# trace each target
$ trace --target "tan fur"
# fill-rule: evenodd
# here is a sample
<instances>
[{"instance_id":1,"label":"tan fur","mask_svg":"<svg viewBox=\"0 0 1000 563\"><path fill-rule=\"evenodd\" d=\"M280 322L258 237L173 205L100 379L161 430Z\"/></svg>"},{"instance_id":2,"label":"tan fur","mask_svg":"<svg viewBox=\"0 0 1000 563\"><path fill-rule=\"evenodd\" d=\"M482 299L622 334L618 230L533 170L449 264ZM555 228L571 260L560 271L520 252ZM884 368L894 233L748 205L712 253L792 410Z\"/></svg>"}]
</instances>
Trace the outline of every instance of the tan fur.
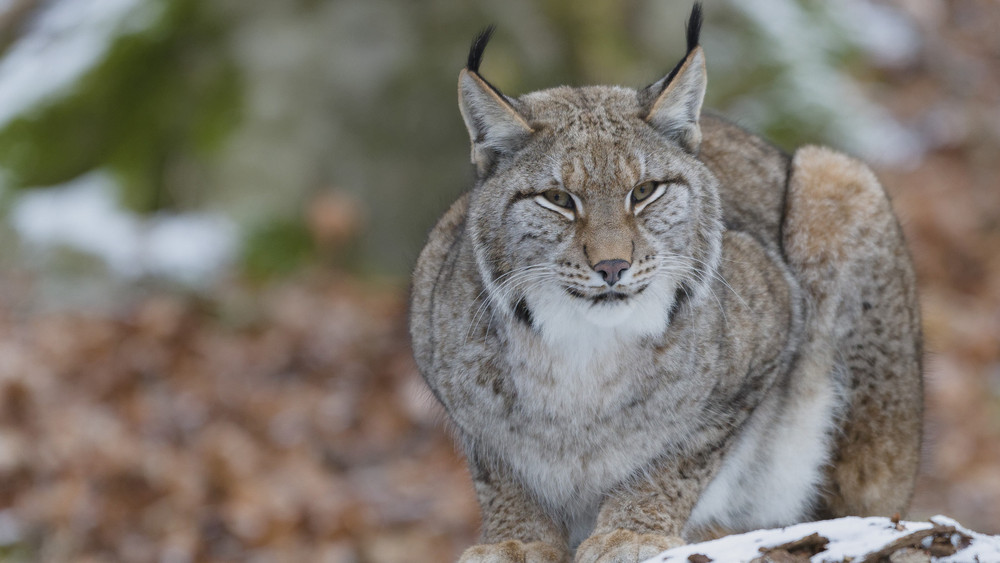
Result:
<instances>
[{"instance_id":1,"label":"tan fur","mask_svg":"<svg viewBox=\"0 0 1000 563\"><path fill-rule=\"evenodd\" d=\"M846 261L856 248L858 239L865 235L858 230L872 227L891 210L874 175L864 164L824 147L808 146L798 150L793 161L792 177L788 192L789 210L785 222L786 236L785 243L789 259L802 266L826 268L826 274L836 274L832 269ZM823 279L811 279L818 290Z\"/></svg>"},{"instance_id":2,"label":"tan fur","mask_svg":"<svg viewBox=\"0 0 1000 563\"><path fill-rule=\"evenodd\" d=\"M605 534L595 534L583 543L577 551L576 562L581 563L598 563L605 560L617 560L644 561L664 551L685 543L678 538L672 538L653 533L643 534L624 529L617 529Z\"/></svg>"},{"instance_id":3,"label":"tan fur","mask_svg":"<svg viewBox=\"0 0 1000 563\"><path fill-rule=\"evenodd\" d=\"M822 147L804 147L795 154L789 187L785 245L790 264L796 267L814 299L818 320L834 327L861 327L847 336L842 348L857 346L852 362L866 366L850 371L848 411L837 441L833 462L828 469L823 516L868 515L890 516L907 511L919 461L923 399L921 377L920 320L913 273L890 203L873 173L863 163ZM885 346L871 347L865 337L876 330Z\"/></svg>"},{"instance_id":4,"label":"tan fur","mask_svg":"<svg viewBox=\"0 0 1000 563\"><path fill-rule=\"evenodd\" d=\"M497 544L471 546L460 558L464 561L480 561L486 563L567 563L568 559L565 554L549 545L541 542L524 543L515 539Z\"/></svg>"}]
</instances>

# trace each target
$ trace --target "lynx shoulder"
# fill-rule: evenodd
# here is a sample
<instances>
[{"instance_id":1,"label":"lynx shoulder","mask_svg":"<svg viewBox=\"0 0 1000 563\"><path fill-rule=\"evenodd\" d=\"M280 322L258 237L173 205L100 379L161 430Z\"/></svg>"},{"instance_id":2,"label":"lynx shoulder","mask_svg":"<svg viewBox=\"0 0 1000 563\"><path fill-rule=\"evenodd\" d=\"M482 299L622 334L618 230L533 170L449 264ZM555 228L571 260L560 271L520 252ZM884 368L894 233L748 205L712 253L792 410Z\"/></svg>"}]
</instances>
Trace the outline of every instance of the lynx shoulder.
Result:
<instances>
[{"instance_id":1,"label":"lynx shoulder","mask_svg":"<svg viewBox=\"0 0 1000 563\"><path fill-rule=\"evenodd\" d=\"M790 155L722 119L702 114L706 59L698 41L702 13L696 4L687 27L688 51L672 72L646 88L560 87L511 98L481 77L478 67L491 31L477 37L459 79L459 106L470 136L477 181L437 222L418 261L412 285L411 332L418 368L447 412L470 468L482 509L482 542L464 552L462 562L638 562L674 545L720 533L843 515L889 515L906 510L913 487L921 437L922 397L920 321L912 269L897 222L882 187L864 164L829 149L807 146Z\"/></svg>"}]
</instances>

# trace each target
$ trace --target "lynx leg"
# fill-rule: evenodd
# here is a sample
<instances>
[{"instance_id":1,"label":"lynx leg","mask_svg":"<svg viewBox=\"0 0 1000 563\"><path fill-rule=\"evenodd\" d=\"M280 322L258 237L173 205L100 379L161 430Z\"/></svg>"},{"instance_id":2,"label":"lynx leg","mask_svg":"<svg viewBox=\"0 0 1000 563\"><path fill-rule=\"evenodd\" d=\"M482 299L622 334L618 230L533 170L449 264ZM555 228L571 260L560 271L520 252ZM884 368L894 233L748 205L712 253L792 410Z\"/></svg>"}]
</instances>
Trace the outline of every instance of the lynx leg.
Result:
<instances>
[{"instance_id":1,"label":"lynx leg","mask_svg":"<svg viewBox=\"0 0 1000 563\"><path fill-rule=\"evenodd\" d=\"M804 147L794 155L788 189L782 239L786 256L811 298L810 340L814 346L829 342L833 347L833 376L844 395L844 404L816 517L852 515L890 515L904 512L909 504L918 465L922 423L922 350L920 320L913 269L888 199L873 173L862 163L826 148Z\"/></svg>"},{"instance_id":2,"label":"lynx leg","mask_svg":"<svg viewBox=\"0 0 1000 563\"><path fill-rule=\"evenodd\" d=\"M470 455L469 464L482 512L482 543L465 550L458 563L569 563L567 532L561 524L556 523L524 488L508 473L508 468L501 466L488 466L475 455Z\"/></svg>"}]
</instances>

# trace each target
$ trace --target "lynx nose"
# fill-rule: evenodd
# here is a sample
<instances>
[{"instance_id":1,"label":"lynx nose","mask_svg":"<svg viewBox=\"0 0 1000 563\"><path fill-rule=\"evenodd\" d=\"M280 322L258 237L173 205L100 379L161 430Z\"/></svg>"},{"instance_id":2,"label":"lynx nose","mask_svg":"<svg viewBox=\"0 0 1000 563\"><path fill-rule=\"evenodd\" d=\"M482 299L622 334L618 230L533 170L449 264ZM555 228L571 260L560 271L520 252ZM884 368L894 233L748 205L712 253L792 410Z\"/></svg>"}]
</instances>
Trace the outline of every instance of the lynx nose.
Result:
<instances>
[{"instance_id":1,"label":"lynx nose","mask_svg":"<svg viewBox=\"0 0 1000 563\"><path fill-rule=\"evenodd\" d=\"M603 260L594 265L593 269L601 274L605 282L611 287L620 280L622 273L630 267L630 262L620 259L613 259L611 260Z\"/></svg>"}]
</instances>

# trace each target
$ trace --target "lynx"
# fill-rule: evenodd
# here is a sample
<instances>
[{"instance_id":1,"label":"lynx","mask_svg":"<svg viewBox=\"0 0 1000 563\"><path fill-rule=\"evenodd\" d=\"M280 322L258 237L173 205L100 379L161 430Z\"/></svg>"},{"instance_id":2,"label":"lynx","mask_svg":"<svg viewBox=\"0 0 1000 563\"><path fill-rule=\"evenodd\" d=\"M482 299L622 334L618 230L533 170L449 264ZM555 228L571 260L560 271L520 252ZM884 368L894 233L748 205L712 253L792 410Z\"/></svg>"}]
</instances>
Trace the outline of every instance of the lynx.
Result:
<instances>
[{"instance_id":1,"label":"lynx","mask_svg":"<svg viewBox=\"0 0 1000 563\"><path fill-rule=\"evenodd\" d=\"M439 220L420 256L413 276L410 330L418 368L449 416L469 466L482 511L482 542L462 554L462 563L542 562L635 563L677 545L726 533L845 515L889 515L906 510L913 487L921 442L922 394L920 320L912 266L887 196L865 164L827 148L808 146L789 154L721 118L701 113L706 84L705 55L698 42L702 12L696 3L687 26L687 53L669 74L647 87L558 87L511 98L478 73L491 28L476 38L459 79L460 109L470 136L477 181Z\"/></svg>"}]
</instances>

